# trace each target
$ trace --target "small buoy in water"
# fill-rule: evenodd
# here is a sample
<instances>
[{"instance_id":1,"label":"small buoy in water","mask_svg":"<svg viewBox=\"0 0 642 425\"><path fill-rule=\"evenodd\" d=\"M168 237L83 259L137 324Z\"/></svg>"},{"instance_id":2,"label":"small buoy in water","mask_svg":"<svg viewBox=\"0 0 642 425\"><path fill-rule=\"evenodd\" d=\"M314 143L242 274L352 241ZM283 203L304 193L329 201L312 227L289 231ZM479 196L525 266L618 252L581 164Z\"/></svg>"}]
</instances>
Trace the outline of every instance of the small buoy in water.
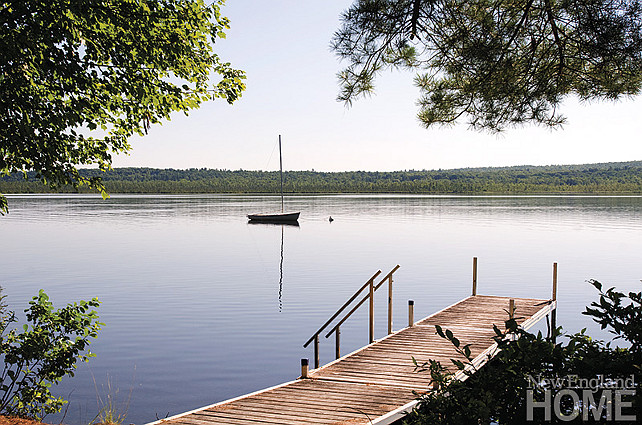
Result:
<instances>
[{"instance_id":1,"label":"small buoy in water","mask_svg":"<svg viewBox=\"0 0 642 425\"><path fill-rule=\"evenodd\" d=\"M329 222L333 222L334 220L330 215L329 220Z\"/></svg>"}]
</instances>

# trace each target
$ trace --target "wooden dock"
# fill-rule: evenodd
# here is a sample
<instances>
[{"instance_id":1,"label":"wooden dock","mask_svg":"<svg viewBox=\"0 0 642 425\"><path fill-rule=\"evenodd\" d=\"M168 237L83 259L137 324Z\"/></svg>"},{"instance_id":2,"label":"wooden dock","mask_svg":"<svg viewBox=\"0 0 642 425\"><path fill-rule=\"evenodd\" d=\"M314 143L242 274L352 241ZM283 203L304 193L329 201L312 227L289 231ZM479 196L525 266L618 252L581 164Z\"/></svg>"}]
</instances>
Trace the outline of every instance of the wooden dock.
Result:
<instances>
[{"instance_id":1,"label":"wooden dock","mask_svg":"<svg viewBox=\"0 0 642 425\"><path fill-rule=\"evenodd\" d=\"M452 344L436 334L435 324L451 330L463 344L470 344L475 365L481 365L498 350L493 340L493 323L502 329L508 317L509 304L514 301L516 318L523 328L529 328L556 308L556 270L555 266L553 298L549 300L473 295L419 321L321 367L311 371L306 379L300 379L151 423L155 425L276 424L391 424L416 405L416 396L412 391L427 391L430 379L429 374L416 372L412 359L413 355L419 363L432 359L441 361L443 365L451 365L450 358L458 358ZM473 285L473 294L476 294L476 262L475 258ZM373 278L370 282L370 300L373 301ZM392 287L392 277L386 277ZM460 372L457 378L462 379L464 374Z\"/></svg>"}]
</instances>

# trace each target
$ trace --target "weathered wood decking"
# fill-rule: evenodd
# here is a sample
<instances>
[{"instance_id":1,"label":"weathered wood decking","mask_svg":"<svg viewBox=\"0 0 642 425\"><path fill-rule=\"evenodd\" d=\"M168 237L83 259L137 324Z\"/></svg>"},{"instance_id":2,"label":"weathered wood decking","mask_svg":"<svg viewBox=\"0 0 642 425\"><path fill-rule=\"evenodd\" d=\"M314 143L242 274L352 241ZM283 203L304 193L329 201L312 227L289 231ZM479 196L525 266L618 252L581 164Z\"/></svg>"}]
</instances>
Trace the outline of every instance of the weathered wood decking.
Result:
<instances>
[{"instance_id":1,"label":"weathered wood decking","mask_svg":"<svg viewBox=\"0 0 642 425\"><path fill-rule=\"evenodd\" d=\"M476 364L484 363L495 352L493 323L501 328L508 315L509 298L477 295L467 298L422 320L324 366L310 372L309 379L301 379L158 421L152 424L181 425L251 424L389 424L398 419L417 402L413 391L424 391L429 387L429 374L415 372L412 357L421 362L434 359L447 366L456 355L451 343L435 334L435 324L451 330L463 344L470 344ZM515 298L515 317L524 328L530 327L556 307L555 301L550 300Z\"/></svg>"}]
</instances>

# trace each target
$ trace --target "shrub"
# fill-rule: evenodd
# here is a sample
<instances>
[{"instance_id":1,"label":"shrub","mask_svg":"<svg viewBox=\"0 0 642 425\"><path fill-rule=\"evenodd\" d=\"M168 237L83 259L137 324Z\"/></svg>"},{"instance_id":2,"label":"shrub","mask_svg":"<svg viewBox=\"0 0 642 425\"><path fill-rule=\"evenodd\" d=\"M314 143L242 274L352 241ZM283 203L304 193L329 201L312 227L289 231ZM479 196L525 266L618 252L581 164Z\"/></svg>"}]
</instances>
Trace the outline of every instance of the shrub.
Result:
<instances>
[{"instance_id":1,"label":"shrub","mask_svg":"<svg viewBox=\"0 0 642 425\"><path fill-rule=\"evenodd\" d=\"M9 330L11 324L17 322L14 313L8 312L0 297L0 342L4 363L1 374L2 382L0 386L0 413L13 416L28 417L40 420L48 414L58 412L66 402L60 397L54 397L50 391L51 386L60 382L65 375L73 376L77 360L86 361L95 355L85 350L90 342L90 338L95 338L102 324L98 322L98 314L92 309L99 306L99 301L95 298L90 301L82 301L70 304L63 308L55 310L46 293L42 290L29 302L30 306L25 311L28 324L24 324L20 333L16 327Z\"/></svg>"},{"instance_id":2,"label":"shrub","mask_svg":"<svg viewBox=\"0 0 642 425\"><path fill-rule=\"evenodd\" d=\"M640 390L642 357L641 343L642 309L642 294L633 292L626 294L617 291L613 288L603 291L600 283L592 279L591 283L599 292L599 302L594 302L583 312L606 329L627 342L627 347L615 347L587 335L585 330L567 337L567 343L555 343L553 336L561 335L561 328L551 330L550 335L544 337L541 332L533 334L521 329L513 319L506 320L504 331L495 326L495 341L501 351L480 369L474 368L468 346L462 344L452 332L437 327L437 334L452 342L456 351L466 357L467 361L452 360L454 371L434 360L417 366L417 370L431 373L434 389L420 396L418 406L402 421L408 425L433 424L515 424L564 423L610 423L615 420L619 423L637 423L633 417L642 418L642 395ZM615 403L605 404L610 400L602 398L604 386L590 392L594 400L587 403L582 396L578 403L569 396L560 397L559 413L549 410L550 418L545 417L546 409L529 407L529 392L532 402L543 403L547 391L555 395L565 388L575 388L567 381L569 377L577 382L588 382L593 379L634 383L634 395L629 394L626 403L631 403L622 412L622 420L618 421L614 414ZM465 381L453 380L453 373L462 370L468 376ZM571 391L583 391L583 387L579 386ZM551 385L556 382L562 386ZM599 407L605 401L604 408Z\"/></svg>"}]
</instances>

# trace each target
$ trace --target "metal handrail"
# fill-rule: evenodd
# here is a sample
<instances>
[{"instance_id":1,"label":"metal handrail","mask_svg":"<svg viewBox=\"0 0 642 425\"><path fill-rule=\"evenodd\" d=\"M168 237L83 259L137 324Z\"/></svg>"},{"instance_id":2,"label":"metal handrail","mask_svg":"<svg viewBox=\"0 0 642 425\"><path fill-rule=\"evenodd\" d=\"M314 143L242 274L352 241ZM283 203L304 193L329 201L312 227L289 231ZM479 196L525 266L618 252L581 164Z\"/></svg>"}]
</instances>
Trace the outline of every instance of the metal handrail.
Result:
<instances>
[{"instance_id":1,"label":"metal handrail","mask_svg":"<svg viewBox=\"0 0 642 425\"><path fill-rule=\"evenodd\" d=\"M325 337L327 338L331 335L351 316L364 302L370 298L370 294L368 294L340 321L331 329ZM373 292L377 290L381 287L383 283L391 278L393 273L400 268L400 265L396 265L378 284L373 287Z\"/></svg>"},{"instance_id":2,"label":"metal handrail","mask_svg":"<svg viewBox=\"0 0 642 425\"><path fill-rule=\"evenodd\" d=\"M369 293L345 316L332 329L326 336L327 339L334 332L336 336L336 349L335 347L336 358L340 358L340 325L344 323L366 300L370 299L370 307L369 330L370 344L374 339L374 292L382 286L385 281L389 281L388 308L388 333L392 333L392 274L401 267L397 264L376 286L373 281L381 274L381 270L378 271L345 303L310 337L303 346L305 348L314 340L314 360L315 368L319 368L319 336L323 330L335 320L361 293L364 289L369 288Z\"/></svg>"},{"instance_id":3,"label":"metal handrail","mask_svg":"<svg viewBox=\"0 0 642 425\"><path fill-rule=\"evenodd\" d=\"M370 282L374 280L383 271L379 270L367 281L366 281L364 285L340 308L335 313L328 321L317 330L303 346L305 348L332 322L348 305L354 301L357 297L365 288L369 286Z\"/></svg>"}]
</instances>

